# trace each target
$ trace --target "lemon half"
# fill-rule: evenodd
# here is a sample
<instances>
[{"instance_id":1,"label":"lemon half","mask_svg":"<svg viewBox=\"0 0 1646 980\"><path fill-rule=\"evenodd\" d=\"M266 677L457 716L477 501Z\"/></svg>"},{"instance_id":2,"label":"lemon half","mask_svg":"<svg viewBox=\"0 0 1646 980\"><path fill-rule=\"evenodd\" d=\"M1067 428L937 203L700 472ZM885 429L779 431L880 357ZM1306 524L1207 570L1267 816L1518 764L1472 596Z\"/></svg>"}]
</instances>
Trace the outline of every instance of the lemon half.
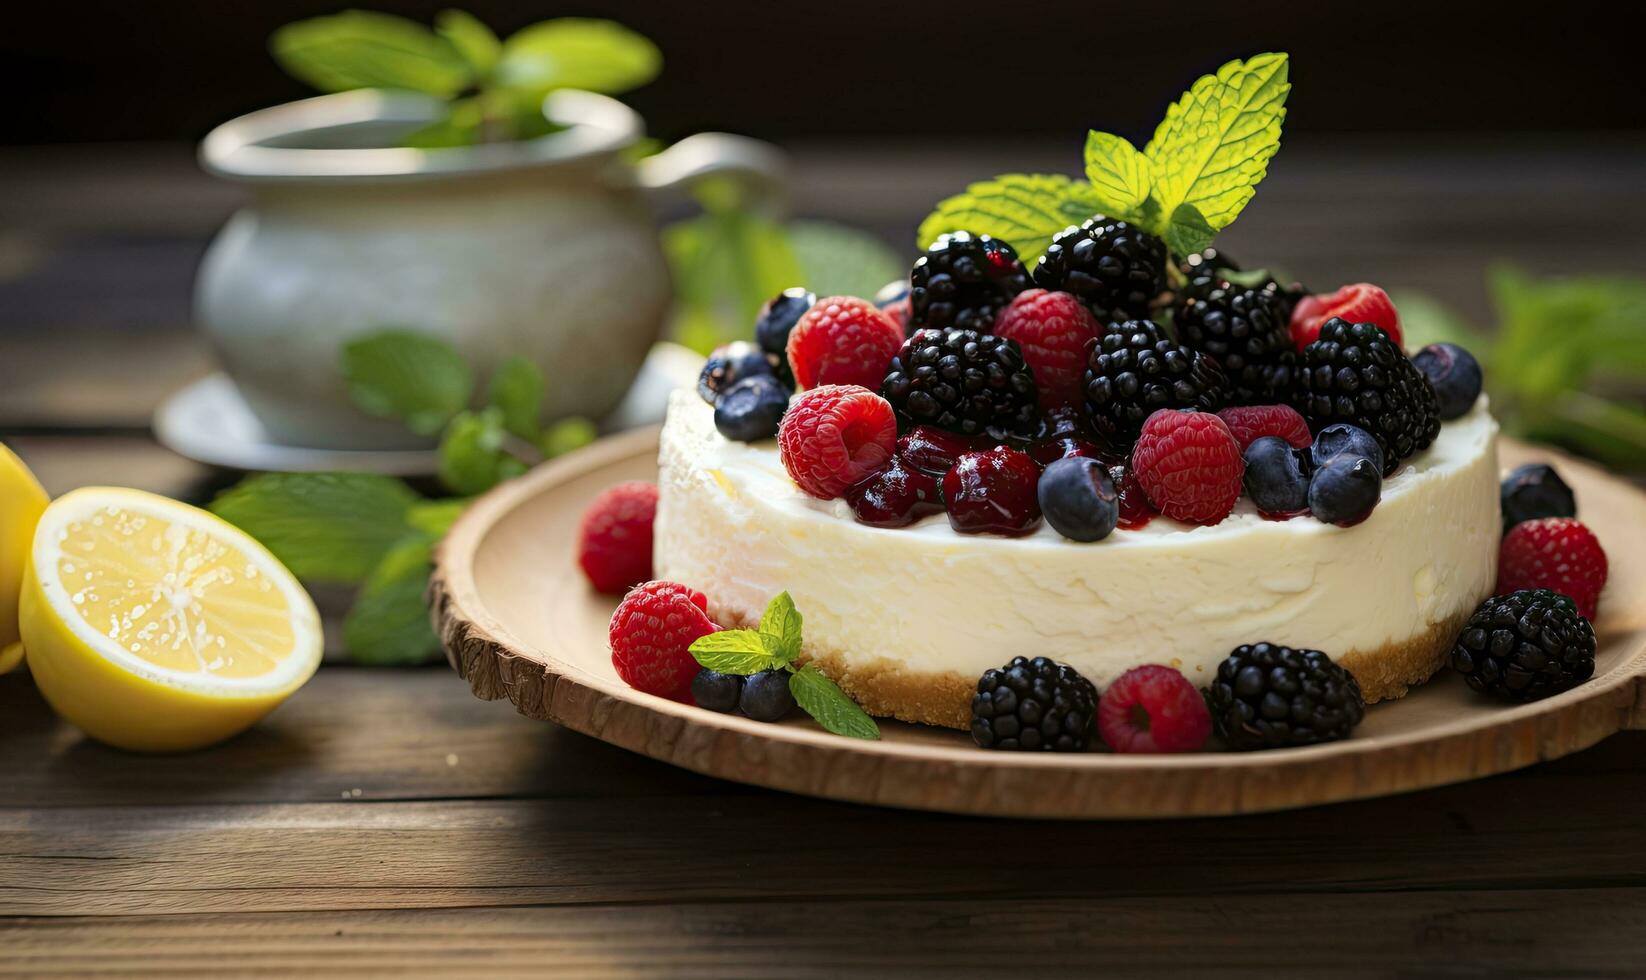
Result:
<instances>
[{"instance_id":1,"label":"lemon half","mask_svg":"<svg viewBox=\"0 0 1646 980\"><path fill-rule=\"evenodd\" d=\"M149 493L117 488L84 488L57 499L40 517L20 598L20 626L30 668L43 695L58 713L94 738L118 747L141 751L176 751L204 746L245 730L301 686L317 670L323 646L320 620L311 599L287 569L256 540L206 511Z\"/></svg>"},{"instance_id":2,"label":"lemon half","mask_svg":"<svg viewBox=\"0 0 1646 980\"><path fill-rule=\"evenodd\" d=\"M18 600L23 574L37 522L49 502L49 498L31 471L8 447L0 443L0 674L14 669L22 659L22 649L18 642Z\"/></svg>"}]
</instances>

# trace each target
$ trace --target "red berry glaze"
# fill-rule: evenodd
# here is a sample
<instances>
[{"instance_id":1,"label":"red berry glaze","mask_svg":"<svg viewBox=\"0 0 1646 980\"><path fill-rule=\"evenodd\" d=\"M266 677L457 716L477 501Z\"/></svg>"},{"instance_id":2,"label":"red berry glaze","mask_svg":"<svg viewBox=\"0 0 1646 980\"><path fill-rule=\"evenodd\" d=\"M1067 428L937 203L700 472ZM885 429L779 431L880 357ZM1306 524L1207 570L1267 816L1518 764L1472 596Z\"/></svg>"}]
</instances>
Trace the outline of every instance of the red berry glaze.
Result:
<instances>
[{"instance_id":1,"label":"red berry glaze","mask_svg":"<svg viewBox=\"0 0 1646 980\"><path fill-rule=\"evenodd\" d=\"M609 633L613 665L621 679L635 689L685 703L692 703L690 687L699 667L688 648L697 638L719 630L706 614L707 600L702 593L672 582L654 581L637 586L626 595L611 618Z\"/></svg>"},{"instance_id":2,"label":"red berry glaze","mask_svg":"<svg viewBox=\"0 0 1646 980\"><path fill-rule=\"evenodd\" d=\"M1227 425L1243 452L1256 439L1267 436L1280 437L1296 448L1305 449L1312 445L1313 439L1307 423L1293 407L1278 405L1268 405L1228 407L1216 413Z\"/></svg>"},{"instance_id":3,"label":"red berry glaze","mask_svg":"<svg viewBox=\"0 0 1646 980\"><path fill-rule=\"evenodd\" d=\"M1105 743L1116 752L1158 754L1196 751L1204 745L1212 730L1210 714L1200 691L1177 670L1162 665L1146 665L1131 669L1114 681L1101 696L1097 713L1099 730Z\"/></svg>"},{"instance_id":4,"label":"red berry glaze","mask_svg":"<svg viewBox=\"0 0 1646 980\"><path fill-rule=\"evenodd\" d=\"M1519 590L1541 588L1553 590L1571 598L1582 616L1592 620L1596 616L1599 597L1608 577L1608 560L1596 536L1577 519L1560 517L1525 521L1515 525L1504 538L1501 545L1497 594L1503 594Z\"/></svg>"},{"instance_id":5,"label":"red berry glaze","mask_svg":"<svg viewBox=\"0 0 1646 980\"><path fill-rule=\"evenodd\" d=\"M844 490L844 496L858 522L871 526L892 528L908 526L923 517L943 511L937 476L911 467L900 458L894 457L887 467Z\"/></svg>"},{"instance_id":6,"label":"red berry glaze","mask_svg":"<svg viewBox=\"0 0 1646 980\"><path fill-rule=\"evenodd\" d=\"M582 571L596 591L618 594L632 586L652 578L653 523L658 497L657 487L651 483L635 481L618 484L603 491L583 514L578 531L577 561Z\"/></svg>"},{"instance_id":7,"label":"red berry glaze","mask_svg":"<svg viewBox=\"0 0 1646 980\"><path fill-rule=\"evenodd\" d=\"M992 533L1010 536L1020 536L1031 532L1041 520L1037 491L1040 471L1033 459L1021 451L1001 447L988 451L963 454L943 479L943 496L952 529L960 533Z\"/></svg>"},{"instance_id":8,"label":"red berry glaze","mask_svg":"<svg viewBox=\"0 0 1646 980\"><path fill-rule=\"evenodd\" d=\"M1143 490L1134 471L1128 465L1120 464L1110 466L1110 475L1117 492L1118 517L1116 527L1121 530L1136 530L1146 526L1158 512Z\"/></svg>"},{"instance_id":9,"label":"red berry glaze","mask_svg":"<svg viewBox=\"0 0 1646 980\"><path fill-rule=\"evenodd\" d=\"M994 326L994 334L1017 341L1034 376L1039 393L1039 404L1043 410L1083 404L1082 379L1087 366L1087 349L1102 336L1102 326L1086 306L1072 294L1032 288L1018 295L999 313Z\"/></svg>"},{"instance_id":10,"label":"red berry glaze","mask_svg":"<svg viewBox=\"0 0 1646 980\"><path fill-rule=\"evenodd\" d=\"M804 392L785 413L778 432L780 455L788 474L805 493L823 499L836 499L845 489L882 469L892 457L897 441L895 412L883 398L863 387L830 385Z\"/></svg>"},{"instance_id":11,"label":"red berry glaze","mask_svg":"<svg viewBox=\"0 0 1646 980\"><path fill-rule=\"evenodd\" d=\"M1094 433L1084 420L1082 409L1070 407L1057 407L1046 412L1041 431L1027 451L1043 468L1064 457L1080 457L1097 459L1111 465L1124 460L1125 455Z\"/></svg>"},{"instance_id":12,"label":"red berry glaze","mask_svg":"<svg viewBox=\"0 0 1646 980\"><path fill-rule=\"evenodd\" d=\"M1300 350L1317 339L1321 328L1327 320L1337 316L1351 323L1372 323L1384 331L1398 347L1404 345L1397 310L1385 291L1370 283L1357 283L1342 287L1335 293L1305 296L1294 307L1290 324L1290 332L1293 343Z\"/></svg>"},{"instance_id":13,"label":"red berry glaze","mask_svg":"<svg viewBox=\"0 0 1646 980\"><path fill-rule=\"evenodd\" d=\"M1131 468L1148 498L1164 515L1185 522L1206 525L1217 524L1231 513L1241 493L1244 464L1240 447L1224 421L1213 413L1161 409L1149 416L1133 449Z\"/></svg>"},{"instance_id":14,"label":"red berry glaze","mask_svg":"<svg viewBox=\"0 0 1646 980\"><path fill-rule=\"evenodd\" d=\"M989 448L982 440L951 431L928 426L917 426L897 441L896 456L911 468L939 478L946 474L960 455Z\"/></svg>"},{"instance_id":15,"label":"red berry glaze","mask_svg":"<svg viewBox=\"0 0 1646 980\"><path fill-rule=\"evenodd\" d=\"M869 301L854 297L836 296L821 299L799 318L787 341L787 356L799 388L807 389L828 385L856 385L878 391L891 362L903 344L903 332L889 316Z\"/></svg>"}]
</instances>

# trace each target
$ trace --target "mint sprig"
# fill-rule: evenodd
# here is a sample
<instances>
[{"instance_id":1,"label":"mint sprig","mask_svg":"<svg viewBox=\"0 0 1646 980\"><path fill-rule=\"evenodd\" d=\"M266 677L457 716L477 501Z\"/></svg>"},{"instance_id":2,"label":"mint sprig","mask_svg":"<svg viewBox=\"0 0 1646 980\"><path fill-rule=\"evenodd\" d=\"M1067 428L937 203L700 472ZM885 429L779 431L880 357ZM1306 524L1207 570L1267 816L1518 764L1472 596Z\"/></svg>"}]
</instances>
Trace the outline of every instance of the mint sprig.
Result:
<instances>
[{"instance_id":1,"label":"mint sprig","mask_svg":"<svg viewBox=\"0 0 1646 980\"><path fill-rule=\"evenodd\" d=\"M780 668L789 671L789 688L797 704L824 728L834 734L868 740L878 739L881 733L873 719L813 664L794 665L801 652L803 619L788 592L783 592L770 601L757 630L724 630L701 637L689 649L701 667L725 674L746 676Z\"/></svg>"}]
</instances>

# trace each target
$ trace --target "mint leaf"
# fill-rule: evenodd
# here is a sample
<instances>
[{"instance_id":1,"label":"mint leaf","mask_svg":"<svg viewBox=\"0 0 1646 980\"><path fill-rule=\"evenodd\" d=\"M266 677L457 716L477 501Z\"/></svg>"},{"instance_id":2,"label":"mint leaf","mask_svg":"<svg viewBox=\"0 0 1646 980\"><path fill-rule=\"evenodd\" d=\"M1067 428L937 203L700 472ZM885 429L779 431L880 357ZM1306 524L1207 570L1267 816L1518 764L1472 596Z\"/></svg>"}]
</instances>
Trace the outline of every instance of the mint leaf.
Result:
<instances>
[{"instance_id":1,"label":"mint leaf","mask_svg":"<svg viewBox=\"0 0 1646 980\"><path fill-rule=\"evenodd\" d=\"M365 11L347 11L288 24L275 31L270 40L271 53L286 72L321 91L334 92L360 88L393 88L414 90L445 98L453 97L473 81L472 71L458 50L447 40L414 21L391 15Z\"/></svg>"},{"instance_id":2,"label":"mint leaf","mask_svg":"<svg viewBox=\"0 0 1646 980\"><path fill-rule=\"evenodd\" d=\"M502 47L500 40L488 26L467 12L456 9L440 11L435 20L435 32L453 47L469 66L474 77L482 78L492 71L499 59Z\"/></svg>"},{"instance_id":3,"label":"mint leaf","mask_svg":"<svg viewBox=\"0 0 1646 980\"><path fill-rule=\"evenodd\" d=\"M1211 245L1216 233L1196 207L1191 204L1185 203L1178 206L1172 213L1164 233L1165 241L1173 253L1179 255L1192 255Z\"/></svg>"},{"instance_id":4,"label":"mint leaf","mask_svg":"<svg viewBox=\"0 0 1646 980\"><path fill-rule=\"evenodd\" d=\"M488 408L478 412L462 412L453 419L442 437L439 453L438 475L443 484L455 494L470 496L481 493L503 481L526 472L526 465L503 450L506 434L502 421L502 414L497 408Z\"/></svg>"},{"instance_id":5,"label":"mint leaf","mask_svg":"<svg viewBox=\"0 0 1646 980\"><path fill-rule=\"evenodd\" d=\"M406 521L410 527L423 532L436 539L442 537L471 502L467 499L447 499L441 500L421 501L413 505L407 512Z\"/></svg>"},{"instance_id":6,"label":"mint leaf","mask_svg":"<svg viewBox=\"0 0 1646 980\"><path fill-rule=\"evenodd\" d=\"M498 83L539 97L556 88L575 88L608 94L619 94L651 81L661 69L661 55L654 43L614 21L576 18L560 18L528 26L506 39L494 75Z\"/></svg>"},{"instance_id":7,"label":"mint leaf","mask_svg":"<svg viewBox=\"0 0 1646 980\"><path fill-rule=\"evenodd\" d=\"M785 590L768 603L759 627L759 633L769 654L784 663L792 662L800 654L802 638L802 617L789 594Z\"/></svg>"},{"instance_id":8,"label":"mint leaf","mask_svg":"<svg viewBox=\"0 0 1646 980\"><path fill-rule=\"evenodd\" d=\"M1288 91L1288 57L1283 53L1268 53L1227 63L1214 74L1201 77L1167 112L1144 151L1152 174L1154 193L1169 227L1155 229L1168 236L1175 232L1181 241L1198 240L1201 224L1215 232L1229 226L1254 194L1256 185L1265 175L1268 162L1278 148ZM1181 206L1192 205L1199 218L1193 221L1178 218Z\"/></svg>"},{"instance_id":9,"label":"mint leaf","mask_svg":"<svg viewBox=\"0 0 1646 980\"><path fill-rule=\"evenodd\" d=\"M364 580L385 554L406 533L408 514L420 498L399 479L365 473L295 473L258 475L247 478L217 497L208 509L256 538L299 578L311 582L353 584Z\"/></svg>"},{"instance_id":10,"label":"mint leaf","mask_svg":"<svg viewBox=\"0 0 1646 980\"><path fill-rule=\"evenodd\" d=\"M517 354L505 360L493 374L488 387L488 403L500 411L503 425L507 431L527 441L535 441L539 436L539 418L545 386L543 374L535 364Z\"/></svg>"},{"instance_id":11,"label":"mint leaf","mask_svg":"<svg viewBox=\"0 0 1646 980\"><path fill-rule=\"evenodd\" d=\"M1091 186L1060 175L1008 174L971 184L964 192L941 201L920 226L917 245L924 250L941 234L961 230L992 236L1012 244L1027 267L1033 268L1055 235L1071 225L1078 224L1101 210L1104 202Z\"/></svg>"},{"instance_id":12,"label":"mint leaf","mask_svg":"<svg viewBox=\"0 0 1646 980\"><path fill-rule=\"evenodd\" d=\"M354 401L369 414L401 418L413 431L426 436L438 432L468 402L473 386L472 373L463 358L445 341L416 331L391 329L355 338L343 347L342 369Z\"/></svg>"},{"instance_id":13,"label":"mint leaf","mask_svg":"<svg viewBox=\"0 0 1646 980\"><path fill-rule=\"evenodd\" d=\"M1124 138L1108 133L1089 131L1084 153L1086 175L1098 200L1102 202L1101 212L1110 217L1119 218L1147 227L1155 223L1158 216L1146 213L1146 204L1151 201L1152 179L1149 160Z\"/></svg>"},{"instance_id":14,"label":"mint leaf","mask_svg":"<svg viewBox=\"0 0 1646 980\"><path fill-rule=\"evenodd\" d=\"M353 661L376 665L405 665L425 662L438 654L439 644L432 628L424 597L429 575L432 570L432 540L422 533L412 533L390 549L367 579L343 623L344 647Z\"/></svg>"},{"instance_id":15,"label":"mint leaf","mask_svg":"<svg viewBox=\"0 0 1646 980\"><path fill-rule=\"evenodd\" d=\"M769 654L760 634L751 630L722 630L699 638L688 648L701 667L721 673L746 676L783 666L780 661Z\"/></svg>"},{"instance_id":16,"label":"mint leaf","mask_svg":"<svg viewBox=\"0 0 1646 980\"><path fill-rule=\"evenodd\" d=\"M819 671L814 664L809 663L789 677L789 688L798 705L824 728L834 734L868 740L878 740L881 734L875 721L831 680Z\"/></svg>"},{"instance_id":17,"label":"mint leaf","mask_svg":"<svg viewBox=\"0 0 1646 980\"><path fill-rule=\"evenodd\" d=\"M684 344L703 353L724 342L746 334L761 305L778 292L799 282L803 273L782 226L749 210L733 188L710 184L694 189L706 214L668 225L662 239L676 289L676 337Z\"/></svg>"},{"instance_id":18,"label":"mint leaf","mask_svg":"<svg viewBox=\"0 0 1646 980\"><path fill-rule=\"evenodd\" d=\"M598 436L598 432L594 424L586 418L578 417L569 417L553 423L543 432L538 444L544 456L551 459L588 445L595 441Z\"/></svg>"},{"instance_id":19,"label":"mint leaf","mask_svg":"<svg viewBox=\"0 0 1646 980\"><path fill-rule=\"evenodd\" d=\"M846 295L871 297L888 282L908 276L907 262L876 236L847 226L824 221L800 220L790 222L786 227L788 241L801 272L800 278L789 285L802 284L820 296Z\"/></svg>"}]
</instances>

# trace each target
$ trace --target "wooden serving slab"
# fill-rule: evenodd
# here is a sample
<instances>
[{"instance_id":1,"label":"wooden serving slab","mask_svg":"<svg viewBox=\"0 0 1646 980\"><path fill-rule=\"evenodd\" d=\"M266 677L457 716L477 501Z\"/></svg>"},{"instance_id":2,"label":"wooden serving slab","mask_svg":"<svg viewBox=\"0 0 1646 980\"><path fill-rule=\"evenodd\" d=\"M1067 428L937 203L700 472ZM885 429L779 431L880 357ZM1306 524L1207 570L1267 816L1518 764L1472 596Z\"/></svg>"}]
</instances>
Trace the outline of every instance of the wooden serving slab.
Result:
<instances>
[{"instance_id":1,"label":"wooden serving slab","mask_svg":"<svg viewBox=\"0 0 1646 980\"><path fill-rule=\"evenodd\" d=\"M656 478L657 429L616 436L496 488L467 510L442 543L429 593L434 619L451 663L482 699L509 698L523 715L550 721L689 770L760 786L849 801L961 813L1038 817L1155 817L1230 814L1296 807L1409 791L1499 773L1580 750L1623 728L1646 725L1646 495L1590 465L1504 440L1500 451L1506 465L1552 458L1578 495L1581 515L1607 546L1612 569L1597 628L1600 645L1595 677L1574 690L1532 705L1507 706L1479 697L1447 671L1401 700L1374 705L1352 739L1323 746L1252 753L1211 752L1171 756L989 752L976 748L965 733L882 721L883 741L865 742L831 735L802 717L774 725L708 711L633 691L618 679L612 667L605 633L616 600L590 591L571 558L577 523L589 500L613 482Z\"/></svg>"}]
</instances>

